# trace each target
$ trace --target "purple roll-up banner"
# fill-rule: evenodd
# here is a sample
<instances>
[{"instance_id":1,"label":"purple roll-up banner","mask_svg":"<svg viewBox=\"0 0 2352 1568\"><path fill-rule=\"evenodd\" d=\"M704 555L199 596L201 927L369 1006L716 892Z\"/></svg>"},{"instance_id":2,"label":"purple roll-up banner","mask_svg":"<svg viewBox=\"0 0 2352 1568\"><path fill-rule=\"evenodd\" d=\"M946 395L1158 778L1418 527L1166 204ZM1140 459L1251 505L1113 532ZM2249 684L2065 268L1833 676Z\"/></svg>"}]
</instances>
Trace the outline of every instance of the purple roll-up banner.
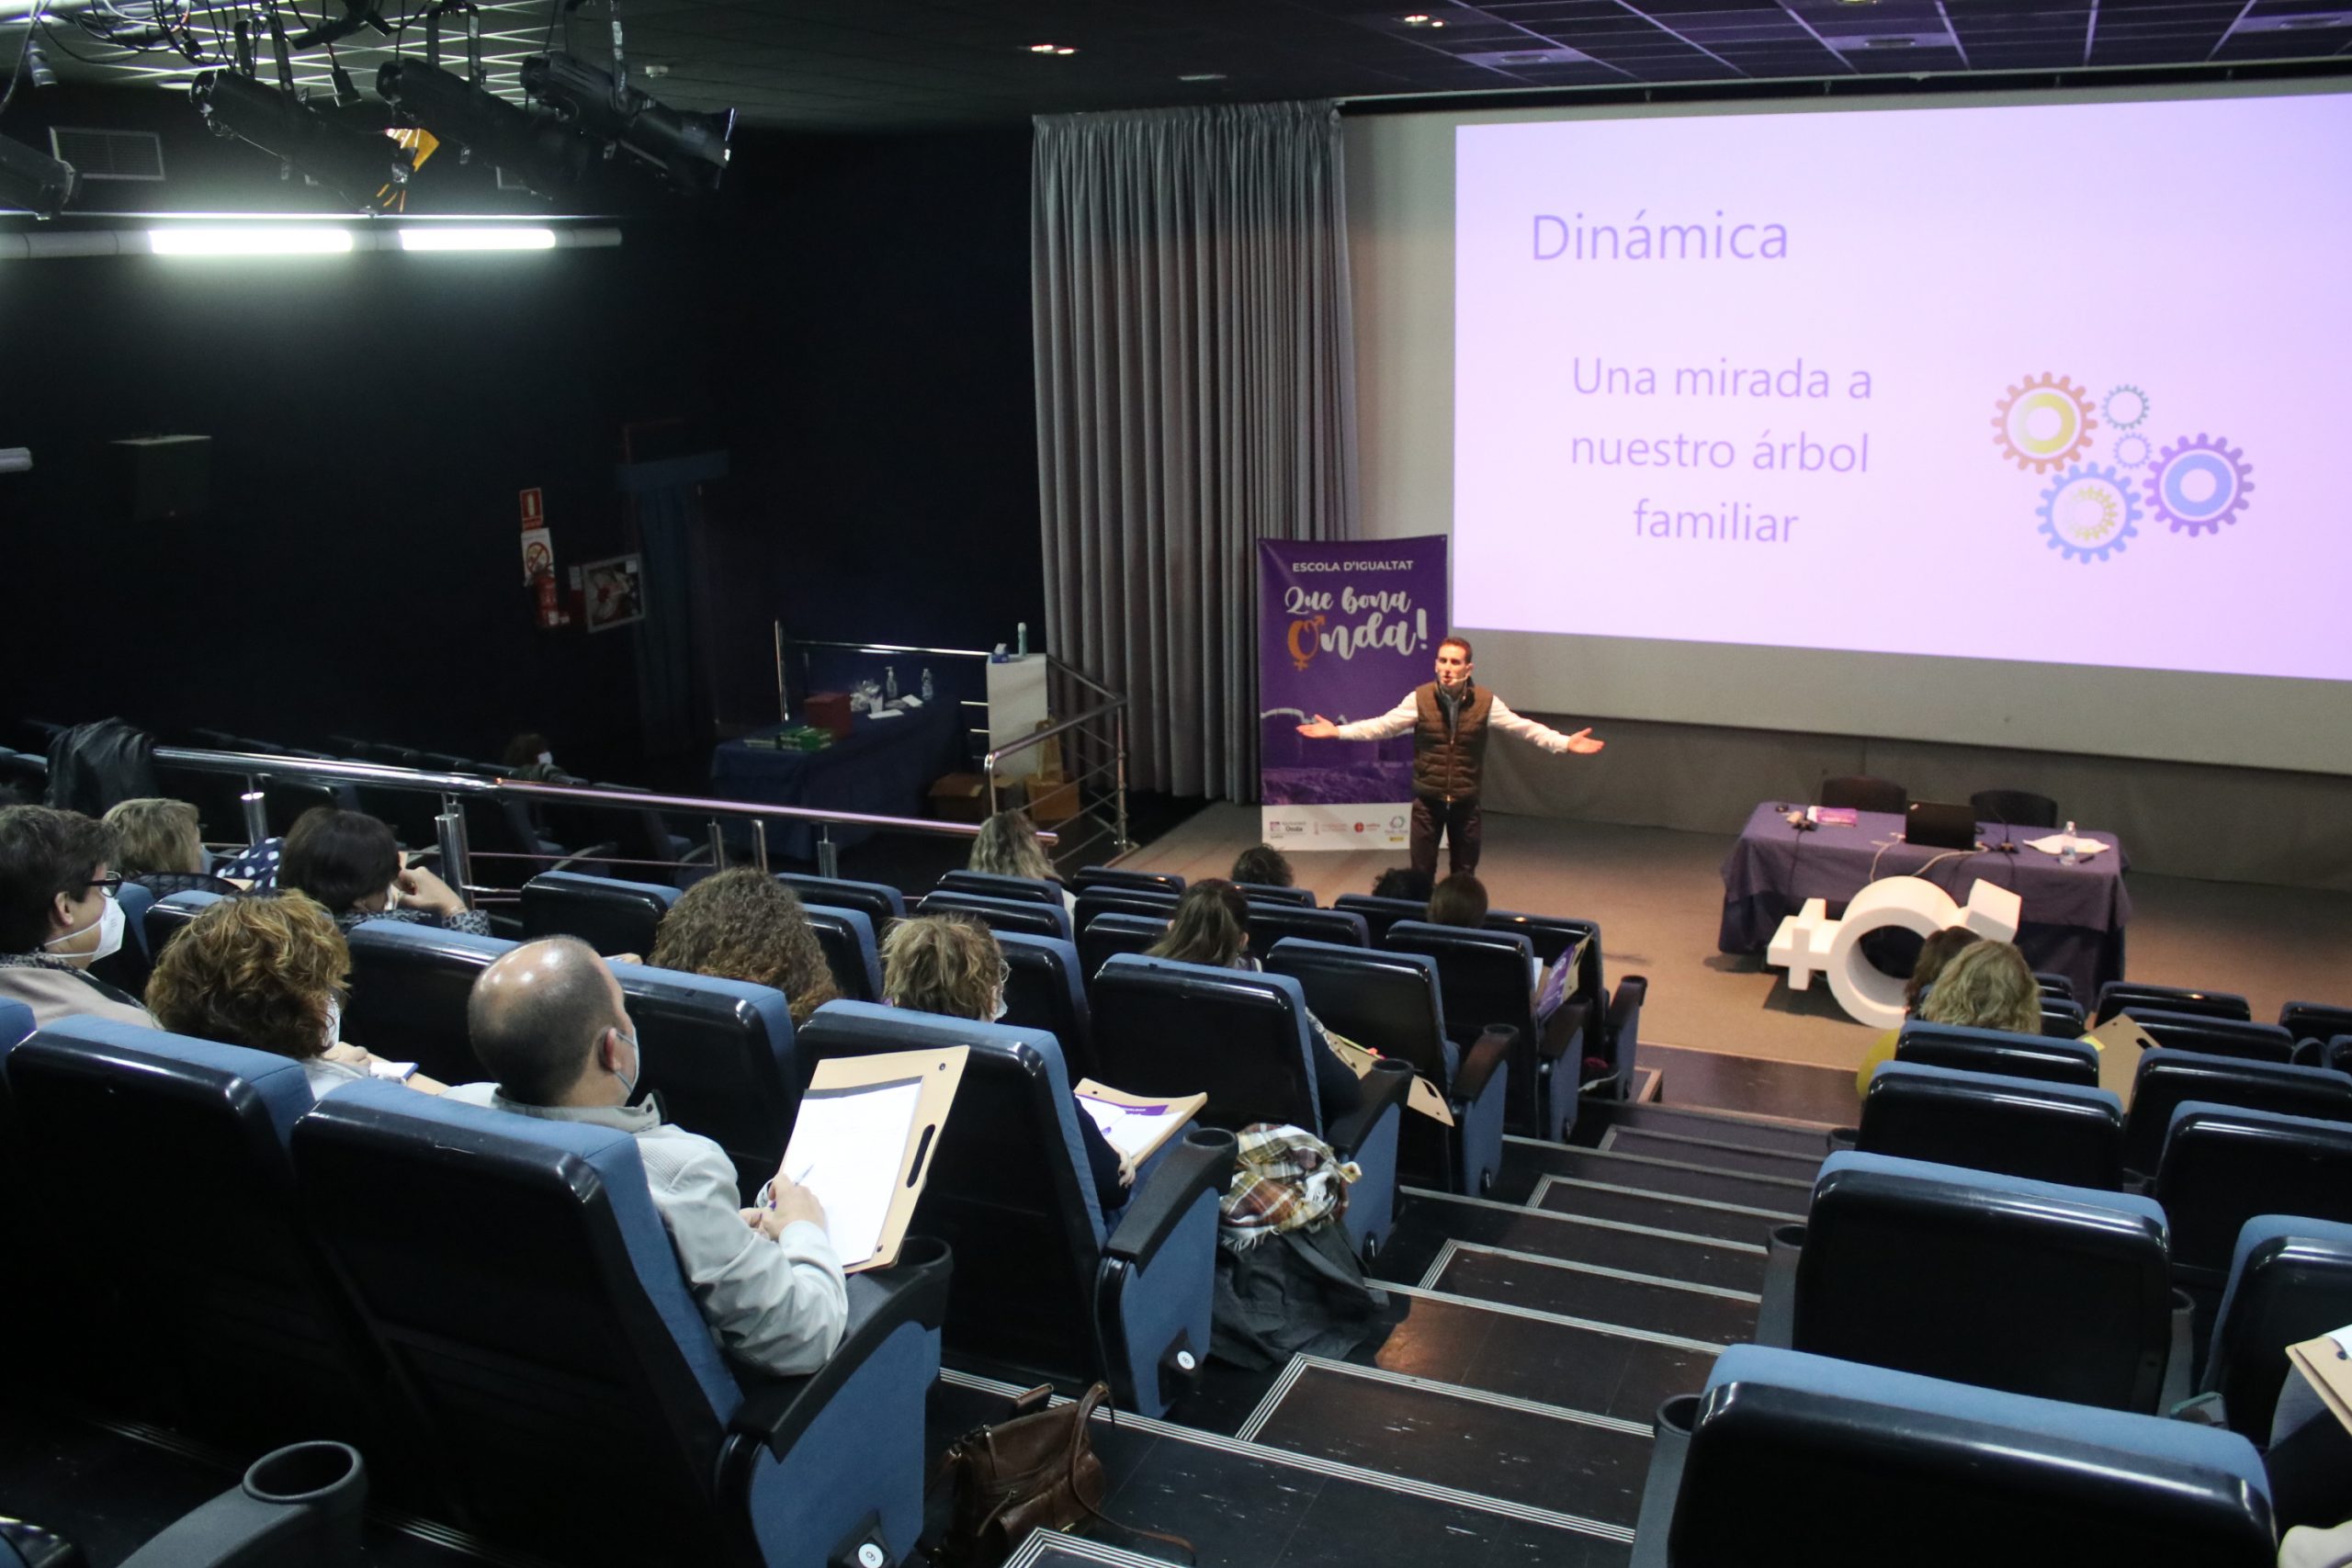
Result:
<instances>
[{"instance_id":1,"label":"purple roll-up banner","mask_svg":"<svg viewBox=\"0 0 2352 1568\"><path fill-rule=\"evenodd\" d=\"M1348 543L1260 542L1260 660L1261 832L1265 841L1285 849L1323 850L1389 849L1408 844L1412 735L1377 742L1306 739L1296 727L1319 714L1340 725L1384 715L1432 676L1437 643L1447 634L1447 538L1431 536Z\"/></svg>"}]
</instances>

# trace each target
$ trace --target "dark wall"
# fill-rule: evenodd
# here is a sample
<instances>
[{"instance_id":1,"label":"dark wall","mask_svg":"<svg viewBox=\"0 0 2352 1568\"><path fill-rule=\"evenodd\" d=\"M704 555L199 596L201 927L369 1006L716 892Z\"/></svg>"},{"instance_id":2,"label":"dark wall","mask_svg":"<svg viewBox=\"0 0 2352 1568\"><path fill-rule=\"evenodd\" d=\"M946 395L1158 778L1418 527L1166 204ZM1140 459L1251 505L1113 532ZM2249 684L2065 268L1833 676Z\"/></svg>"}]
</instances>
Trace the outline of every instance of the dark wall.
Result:
<instances>
[{"instance_id":1,"label":"dark wall","mask_svg":"<svg viewBox=\"0 0 2352 1568\"><path fill-rule=\"evenodd\" d=\"M33 447L35 471L0 479L0 547L17 589L0 625L0 717L124 715L164 731L209 726L303 745L348 732L480 754L519 728L546 730L568 764L642 774L632 632L538 631L520 572L516 491L543 485L560 568L628 548L613 471L624 425L679 416L657 451L731 446L735 475L710 488L696 628L718 717L760 716L774 615L802 635L985 645L1043 622L1028 341L1025 130L1003 134L845 141L746 136L718 200L626 220L621 248L478 258L367 254L321 262L186 264L133 256L10 263L0 286L0 445ZM212 435L211 510L189 521L131 523L107 439L158 432ZM274 164L198 137L175 168L203 170L207 203L235 209L238 180L276 180ZM136 107L148 117L189 112L151 93Z\"/></svg>"}]
</instances>

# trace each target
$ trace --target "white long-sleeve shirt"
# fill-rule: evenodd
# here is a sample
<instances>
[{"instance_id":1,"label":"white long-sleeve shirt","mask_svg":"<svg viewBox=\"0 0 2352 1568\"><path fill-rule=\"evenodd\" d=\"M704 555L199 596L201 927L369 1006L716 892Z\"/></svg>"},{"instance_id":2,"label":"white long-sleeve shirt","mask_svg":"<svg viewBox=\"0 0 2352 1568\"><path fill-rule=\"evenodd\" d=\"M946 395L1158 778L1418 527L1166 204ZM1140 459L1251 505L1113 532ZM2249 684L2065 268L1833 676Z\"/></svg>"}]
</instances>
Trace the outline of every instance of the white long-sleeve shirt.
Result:
<instances>
[{"instance_id":1,"label":"white long-sleeve shirt","mask_svg":"<svg viewBox=\"0 0 2352 1568\"><path fill-rule=\"evenodd\" d=\"M702 1315L725 1352L742 1364L780 1376L814 1372L838 1347L846 1329L846 1279L825 1230L808 1222L795 1222L773 1242L742 1219L732 1161L712 1139L662 1122L657 1111L646 1107L573 1108L537 1106L508 1100L491 1083L454 1086L447 1099L549 1120L582 1122L630 1133L636 1140L651 1197Z\"/></svg>"},{"instance_id":2,"label":"white long-sleeve shirt","mask_svg":"<svg viewBox=\"0 0 2352 1568\"><path fill-rule=\"evenodd\" d=\"M1498 694L1491 696L1486 724L1500 732L1524 739L1553 754L1565 753L1569 750L1569 737L1512 711ZM1336 738L1351 740L1382 740L1409 732L1418 721L1417 693L1408 693L1397 706L1378 716L1335 727Z\"/></svg>"}]
</instances>

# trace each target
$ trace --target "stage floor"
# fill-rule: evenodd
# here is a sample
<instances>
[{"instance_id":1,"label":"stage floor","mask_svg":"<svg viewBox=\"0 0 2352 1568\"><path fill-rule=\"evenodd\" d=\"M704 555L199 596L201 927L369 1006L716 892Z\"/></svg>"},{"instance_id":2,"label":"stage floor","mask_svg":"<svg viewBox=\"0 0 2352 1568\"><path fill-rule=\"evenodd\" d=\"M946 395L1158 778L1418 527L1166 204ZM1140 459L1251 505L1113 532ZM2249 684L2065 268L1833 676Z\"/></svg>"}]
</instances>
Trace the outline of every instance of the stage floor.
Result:
<instances>
[{"instance_id":1,"label":"stage floor","mask_svg":"<svg viewBox=\"0 0 2352 1568\"><path fill-rule=\"evenodd\" d=\"M1489 814L1480 874L1496 907L1594 919L1602 924L1610 975L1643 974L1651 981L1642 1022L1643 1043L1852 1070L1874 1033L1847 1018L1820 982L1810 992L1794 992L1758 958L1720 954L1714 947L1722 904L1720 867L1735 839L1726 835ZM2258 1019L2273 1018L2289 998L2352 1003L2352 894L2132 874L2127 973L2134 979L2244 992ZM1258 840L1257 807L1216 803L1123 863L1193 876L1225 875L1236 852ZM1380 870L1405 863L1403 852L1298 852L1291 855L1300 881L1326 902L1343 892L1368 891Z\"/></svg>"}]
</instances>

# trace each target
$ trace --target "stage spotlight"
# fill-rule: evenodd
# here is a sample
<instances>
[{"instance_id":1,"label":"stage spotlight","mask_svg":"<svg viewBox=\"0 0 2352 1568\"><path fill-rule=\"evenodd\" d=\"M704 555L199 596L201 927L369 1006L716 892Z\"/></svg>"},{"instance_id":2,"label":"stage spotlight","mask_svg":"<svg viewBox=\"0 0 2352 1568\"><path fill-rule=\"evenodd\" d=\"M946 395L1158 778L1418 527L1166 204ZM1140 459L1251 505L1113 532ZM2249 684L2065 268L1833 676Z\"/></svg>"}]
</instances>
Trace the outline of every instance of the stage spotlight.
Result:
<instances>
[{"instance_id":1,"label":"stage spotlight","mask_svg":"<svg viewBox=\"0 0 2352 1568\"><path fill-rule=\"evenodd\" d=\"M389 62L379 70L377 94L399 109L402 116L468 155L478 155L541 195L556 196L580 185L594 150L581 135L553 118L528 112L439 67L412 60Z\"/></svg>"},{"instance_id":2,"label":"stage spotlight","mask_svg":"<svg viewBox=\"0 0 2352 1568\"><path fill-rule=\"evenodd\" d=\"M520 74L526 92L587 132L663 169L674 184L690 190L715 190L728 162L735 110L702 115L673 109L604 71L562 52L524 60Z\"/></svg>"},{"instance_id":3,"label":"stage spotlight","mask_svg":"<svg viewBox=\"0 0 2352 1568\"><path fill-rule=\"evenodd\" d=\"M361 209L376 209L410 176L412 154L382 134L338 122L288 92L228 71L201 73L191 85L191 96L215 132L247 141Z\"/></svg>"},{"instance_id":4,"label":"stage spotlight","mask_svg":"<svg viewBox=\"0 0 2352 1568\"><path fill-rule=\"evenodd\" d=\"M38 219L52 219L74 196L77 182L76 171L70 164L17 141L0 137L0 208L13 208L32 212Z\"/></svg>"},{"instance_id":5,"label":"stage spotlight","mask_svg":"<svg viewBox=\"0 0 2352 1568\"><path fill-rule=\"evenodd\" d=\"M58 78L41 46L38 35L28 32L23 47L23 68L28 81L36 90L54 87L58 83Z\"/></svg>"}]
</instances>

